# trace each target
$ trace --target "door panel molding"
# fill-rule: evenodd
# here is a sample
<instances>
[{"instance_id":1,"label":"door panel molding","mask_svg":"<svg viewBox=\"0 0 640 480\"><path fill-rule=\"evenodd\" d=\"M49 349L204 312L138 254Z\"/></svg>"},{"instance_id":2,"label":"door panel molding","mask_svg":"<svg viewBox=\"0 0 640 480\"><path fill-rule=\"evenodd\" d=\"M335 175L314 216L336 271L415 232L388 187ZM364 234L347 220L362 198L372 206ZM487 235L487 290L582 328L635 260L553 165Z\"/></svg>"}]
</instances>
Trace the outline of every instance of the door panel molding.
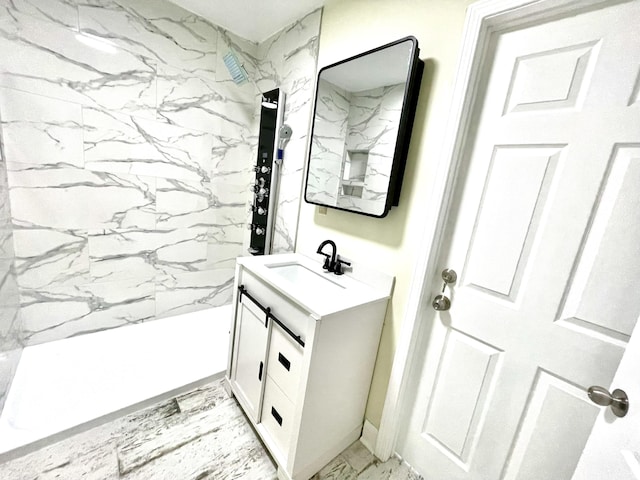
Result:
<instances>
[{"instance_id":1,"label":"door panel molding","mask_svg":"<svg viewBox=\"0 0 640 480\"><path fill-rule=\"evenodd\" d=\"M571 13L595 9L604 4L612 4L609 0L499 0L484 0L471 5L467 11L450 113L444 138L441 159L439 163L432 195L425 213L425 225L422 235L421 248L414 272L398 344L395 355L374 452L377 457L385 462L394 452L403 417L411 404L412 398L406 398L412 369L416 367L413 357L422 336L427 314L424 308L429 302L432 292L440 288L436 283L437 271L446 266L438 265L444 230L453 196L455 178L463 157L465 140L471 123L474 104L481 87L480 82L483 64L489 54L490 40L494 33L544 21ZM630 101L636 101L638 87L634 89Z\"/></svg>"}]
</instances>

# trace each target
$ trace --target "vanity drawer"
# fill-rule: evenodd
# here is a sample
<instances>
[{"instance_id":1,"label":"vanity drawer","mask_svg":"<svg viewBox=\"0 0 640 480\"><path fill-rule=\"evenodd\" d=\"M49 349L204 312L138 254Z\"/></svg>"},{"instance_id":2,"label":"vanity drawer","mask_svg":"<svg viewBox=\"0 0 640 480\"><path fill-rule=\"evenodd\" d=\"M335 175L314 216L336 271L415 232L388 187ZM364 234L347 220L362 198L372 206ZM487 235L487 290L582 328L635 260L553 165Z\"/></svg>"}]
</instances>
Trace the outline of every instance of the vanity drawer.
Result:
<instances>
[{"instance_id":1,"label":"vanity drawer","mask_svg":"<svg viewBox=\"0 0 640 480\"><path fill-rule=\"evenodd\" d=\"M280 388L290 401L295 403L302 370L303 348L297 343L278 325L274 323L272 327L267 368L267 374Z\"/></svg>"},{"instance_id":2,"label":"vanity drawer","mask_svg":"<svg viewBox=\"0 0 640 480\"><path fill-rule=\"evenodd\" d=\"M267 377L263 402L261 420L263 425L274 442L282 457L287 458L288 454L288 450L292 440L294 407L293 404L273 381L271 378Z\"/></svg>"}]
</instances>

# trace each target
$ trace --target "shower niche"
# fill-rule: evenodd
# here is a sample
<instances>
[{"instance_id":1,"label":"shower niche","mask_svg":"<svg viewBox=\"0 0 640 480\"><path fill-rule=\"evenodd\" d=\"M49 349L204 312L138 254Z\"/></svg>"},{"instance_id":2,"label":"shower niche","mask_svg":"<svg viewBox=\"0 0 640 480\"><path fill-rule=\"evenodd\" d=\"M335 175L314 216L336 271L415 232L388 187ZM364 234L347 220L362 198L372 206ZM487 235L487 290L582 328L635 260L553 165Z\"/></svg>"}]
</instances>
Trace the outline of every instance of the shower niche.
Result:
<instances>
[{"instance_id":1,"label":"shower niche","mask_svg":"<svg viewBox=\"0 0 640 480\"><path fill-rule=\"evenodd\" d=\"M255 175L255 179L251 188L253 195L251 206L251 222L247 225L250 231L250 242L248 250L251 255L261 255L270 254L275 226L280 168L282 161L282 150L278 148L279 132L281 126L284 107L284 93L279 89L275 89L262 94L258 145L256 162L253 168Z\"/></svg>"},{"instance_id":2,"label":"shower niche","mask_svg":"<svg viewBox=\"0 0 640 480\"><path fill-rule=\"evenodd\" d=\"M351 197L362 198L365 185L365 177L367 173L369 154L369 150L347 150L343 167L341 185L342 195Z\"/></svg>"}]
</instances>

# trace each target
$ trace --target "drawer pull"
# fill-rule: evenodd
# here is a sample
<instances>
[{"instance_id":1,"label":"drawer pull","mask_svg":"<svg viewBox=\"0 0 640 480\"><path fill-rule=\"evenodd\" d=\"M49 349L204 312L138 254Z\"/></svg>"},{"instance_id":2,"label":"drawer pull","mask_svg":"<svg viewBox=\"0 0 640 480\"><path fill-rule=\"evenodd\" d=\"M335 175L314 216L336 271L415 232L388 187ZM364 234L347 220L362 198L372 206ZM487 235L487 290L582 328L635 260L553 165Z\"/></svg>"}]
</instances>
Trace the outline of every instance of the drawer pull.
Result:
<instances>
[{"instance_id":1,"label":"drawer pull","mask_svg":"<svg viewBox=\"0 0 640 480\"><path fill-rule=\"evenodd\" d=\"M278 360L280 364L282 364L287 371L290 371L291 362L281 353L279 352L278 356Z\"/></svg>"},{"instance_id":2,"label":"drawer pull","mask_svg":"<svg viewBox=\"0 0 640 480\"><path fill-rule=\"evenodd\" d=\"M258 379L261 383L262 378L264 363L261 361L259 365Z\"/></svg>"},{"instance_id":3,"label":"drawer pull","mask_svg":"<svg viewBox=\"0 0 640 480\"><path fill-rule=\"evenodd\" d=\"M279 425L282 426L282 421L283 421L282 417L273 406L271 409L271 413L274 418Z\"/></svg>"}]
</instances>

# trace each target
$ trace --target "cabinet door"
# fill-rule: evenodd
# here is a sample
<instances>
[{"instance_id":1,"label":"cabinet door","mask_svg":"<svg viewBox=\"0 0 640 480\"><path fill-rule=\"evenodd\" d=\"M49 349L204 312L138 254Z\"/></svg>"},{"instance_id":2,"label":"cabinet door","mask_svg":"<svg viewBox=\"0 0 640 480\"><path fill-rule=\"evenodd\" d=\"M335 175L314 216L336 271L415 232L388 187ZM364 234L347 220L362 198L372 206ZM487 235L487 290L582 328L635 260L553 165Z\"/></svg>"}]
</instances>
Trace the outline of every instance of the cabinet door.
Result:
<instances>
[{"instance_id":1,"label":"cabinet door","mask_svg":"<svg viewBox=\"0 0 640 480\"><path fill-rule=\"evenodd\" d=\"M242 296L238 303L236 317L236 340L232 371L232 381L236 389L236 394L243 405L247 414L257 424L260 420L260 404L263 391L263 386L266 375L266 351L269 331L266 315L261 309L246 296Z\"/></svg>"}]
</instances>

